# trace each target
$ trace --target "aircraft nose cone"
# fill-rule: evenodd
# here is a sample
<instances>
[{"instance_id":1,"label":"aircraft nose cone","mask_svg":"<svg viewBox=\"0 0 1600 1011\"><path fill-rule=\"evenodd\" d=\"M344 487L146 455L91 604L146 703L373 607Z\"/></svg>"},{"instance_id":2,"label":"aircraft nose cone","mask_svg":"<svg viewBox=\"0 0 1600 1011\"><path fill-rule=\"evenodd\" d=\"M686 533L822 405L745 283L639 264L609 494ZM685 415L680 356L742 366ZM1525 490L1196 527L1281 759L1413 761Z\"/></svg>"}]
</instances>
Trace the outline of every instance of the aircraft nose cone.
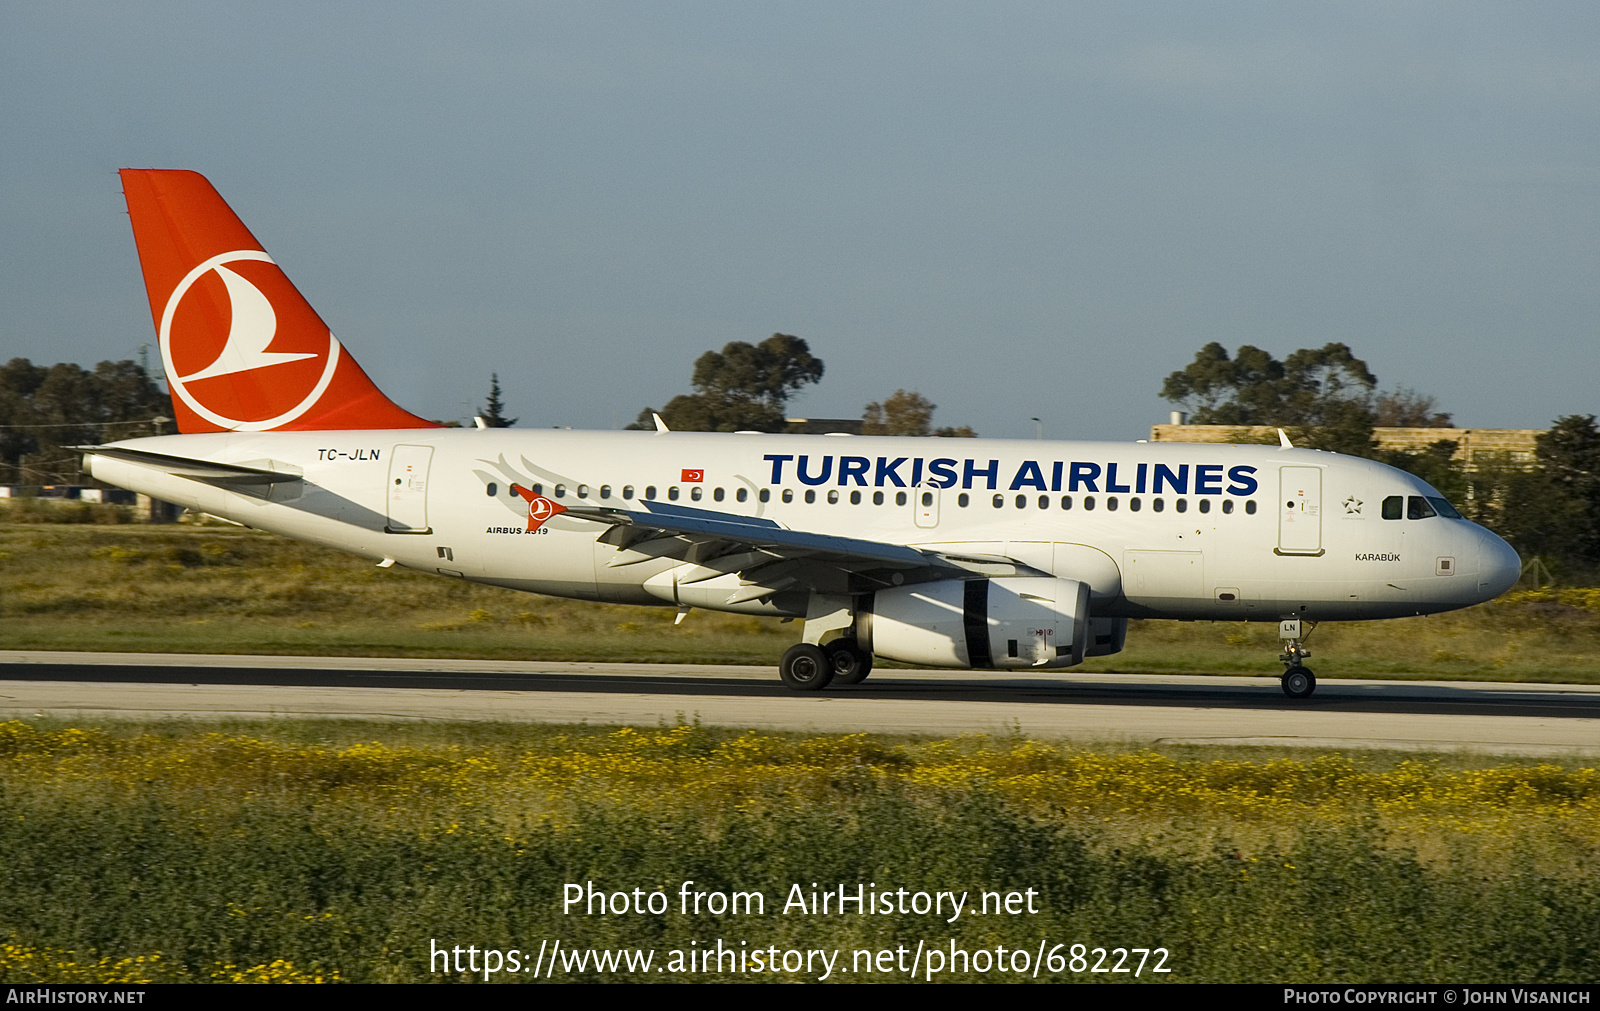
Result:
<instances>
[{"instance_id":1,"label":"aircraft nose cone","mask_svg":"<svg viewBox=\"0 0 1600 1011\"><path fill-rule=\"evenodd\" d=\"M1521 574L1521 561L1515 550L1500 537L1487 530L1480 533L1479 591L1481 599L1489 600L1506 592L1517 582Z\"/></svg>"}]
</instances>

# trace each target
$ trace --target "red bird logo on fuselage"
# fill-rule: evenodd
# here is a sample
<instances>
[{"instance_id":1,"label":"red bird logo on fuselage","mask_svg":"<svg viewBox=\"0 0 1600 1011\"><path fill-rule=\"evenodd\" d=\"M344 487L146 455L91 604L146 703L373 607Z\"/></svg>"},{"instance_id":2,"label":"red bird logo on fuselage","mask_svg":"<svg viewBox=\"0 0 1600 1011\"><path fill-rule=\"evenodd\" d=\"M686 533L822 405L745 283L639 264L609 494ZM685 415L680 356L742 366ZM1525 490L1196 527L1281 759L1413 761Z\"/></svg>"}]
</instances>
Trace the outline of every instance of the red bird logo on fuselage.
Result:
<instances>
[{"instance_id":1,"label":"red bird logo on fuselage","mask_svg":"<svg viewBox=\"0 0 1600 1011\"><path fill-rule=\"evenodd\" d=\"M567 507L518 484L511 484L511 490L529 503L528 522L527 531L532 532L537 531L544 523L563 512L567 511Z\"/></svg>"}]
</instances>

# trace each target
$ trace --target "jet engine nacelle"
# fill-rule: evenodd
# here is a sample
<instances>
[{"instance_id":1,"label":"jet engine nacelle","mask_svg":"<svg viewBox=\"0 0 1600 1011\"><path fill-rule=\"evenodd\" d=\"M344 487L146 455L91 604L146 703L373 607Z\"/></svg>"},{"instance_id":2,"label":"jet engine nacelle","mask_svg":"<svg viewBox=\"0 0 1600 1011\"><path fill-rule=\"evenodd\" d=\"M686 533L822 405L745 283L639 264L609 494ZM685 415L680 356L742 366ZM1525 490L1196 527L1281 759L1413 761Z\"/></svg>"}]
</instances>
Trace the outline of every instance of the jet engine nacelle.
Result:
<instances>
[{"instance_id":1,"label":"jet engine nacelle","mask_svg":"<svg viewBox=\"0 0 1600 1011\"><path fill-rule=\"evenodd\" d=\"M1128 617L1092 617L1090 623L1086 656L1093 657L1111 655L1121 652L1125 646L1128 628Z\"/></svg>"},{"instance_id":2,"label":"jet engine nacelle","mask_svg":"<svg viewBox=\"0 0 1600 1011\"><path fill-rule=\"evenodd\" d=\"M1045 577L1003 577L937 581L877 591L858 617L856 636L862 647L877 655L904 662L937 667L1046 669L1071 666L1082 661L1089 647L1089 584L1077 580Z\"/></svg>"}]
</instances>

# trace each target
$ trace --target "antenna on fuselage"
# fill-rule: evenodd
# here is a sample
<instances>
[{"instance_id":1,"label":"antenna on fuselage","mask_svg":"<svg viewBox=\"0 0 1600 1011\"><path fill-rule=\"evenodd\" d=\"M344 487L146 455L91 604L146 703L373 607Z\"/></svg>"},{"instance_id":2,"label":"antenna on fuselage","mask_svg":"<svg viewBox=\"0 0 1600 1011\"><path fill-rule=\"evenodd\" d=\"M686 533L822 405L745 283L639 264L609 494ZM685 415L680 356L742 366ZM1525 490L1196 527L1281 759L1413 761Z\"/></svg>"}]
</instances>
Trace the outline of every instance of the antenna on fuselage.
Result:
<instances>
[{"instance_id":1,"label":"antenna on fuselage","mask_svg":"<svg viewBox=\"0 0 1600 1011\"><path fill-rule=\"evenodd\" d=\"M652 416L658 434L670 432L671 430L658 413L652 412Z\"/></svg>"},{"instance_id":2,"label":"antenna on fuselage","mask_svg":"<svg viewBox=\"0 0 1600 1011\"><path fill-rule=\"evenodd\" d=\"M1280 448L1289 449L1295 448L1286 433L1282 428L1278 428L1277 431L1280 441Z\"/></svg>"}]
</instances>

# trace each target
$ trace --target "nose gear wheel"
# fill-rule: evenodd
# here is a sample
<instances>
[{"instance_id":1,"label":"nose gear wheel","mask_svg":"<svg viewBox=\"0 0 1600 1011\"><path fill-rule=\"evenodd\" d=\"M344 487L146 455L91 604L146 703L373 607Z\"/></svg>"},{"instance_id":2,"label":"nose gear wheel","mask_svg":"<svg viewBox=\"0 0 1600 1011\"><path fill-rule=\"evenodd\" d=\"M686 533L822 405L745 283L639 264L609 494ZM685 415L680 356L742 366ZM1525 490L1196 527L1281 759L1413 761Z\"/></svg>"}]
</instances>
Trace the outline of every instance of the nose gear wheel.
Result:
<instances>
[{"instance_id":1,"label":"nose gear wheel","mask_svg":"<svg viewBox=\"0 0 1600 1011\"><path fill-rule=\"evenodd\" d=\"M1308 698L1314 693L1316 686L1316 680L1314 672L1309 668L1297 664L1288 668L1282 676L1282 688L1286 696L1292 699L1303 699Z\"/></svg>"}]
</instances>

